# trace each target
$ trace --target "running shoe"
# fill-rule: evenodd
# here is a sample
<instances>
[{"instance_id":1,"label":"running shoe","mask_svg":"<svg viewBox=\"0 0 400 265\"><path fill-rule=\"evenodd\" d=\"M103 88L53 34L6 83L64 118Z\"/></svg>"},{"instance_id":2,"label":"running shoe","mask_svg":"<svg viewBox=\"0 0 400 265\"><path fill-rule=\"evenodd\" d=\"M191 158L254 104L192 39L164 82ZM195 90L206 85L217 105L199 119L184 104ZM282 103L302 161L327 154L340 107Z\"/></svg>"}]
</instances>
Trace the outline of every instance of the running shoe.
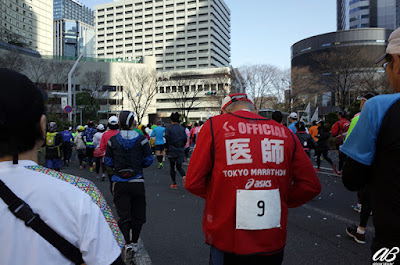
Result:
<instances>
[{"instance_id":1,"label":"running shoe","mask_svg":"<svg viewBox=\"0 0 400 265\"><path fill-rule=\"evenodd\" d=\"M90 173L93 173L94 171L94 167L92 165L89 170Z\"/></svg>"},{"instance_id":2,"label":"running shoe","mask_svg":"<svg viewBox=\"0 0 400 265\"><path fill-rule=\"evenodd\" d=\"M131 243L132 249L134 253L138 252L139 246L139 244L137 243Z\"/></svg>"},{"instance_id":3,"label":"running shoe","mask_svg":"<svg viewBox=\"0 0 400 265\"><path fill-rule=\"evenodd\" d=\"M163 163L159 163L158 168L159 169L163 168Z\"/></svg>"},{"instance_id":4,"label":"running shoe","mask_svg":"<svg viewBox=\"0 0 400 265\"><path fill-rule=\"evenodd\" d=\"M355 205L353 209L355 209L353 210L360 213L362 208L362 205L359 203L357 203L356 207Z\"/></svg>"},{"instance_id":5,"label":"running shoe","mask_svg":"<svg viewBox=\"0 0 400 265\"><path fill-rule=\"evenodd\" d=\"M337 170L336 165L332 164L332 168L334 173L335 174L339 176L342 174Z\"/></svg>"},{"instance_id":6,"label":"running shoe","mask_svg":"<svg viewBox=\"0 0 400 265\"><path fill-rule=\"evenodd\" d=\"M125 262L127 259L131 259L133 255L133 245L131 244L125 244L124 249Z\"/></svg>"},{"instance_id":7,"label":"running shoe","mask_svg":"<svg viewBox=\"0 0 400 265\"><path fill-rule=\"evenodd\" d=\"M354 225L346 228L346 233L351 237L353 237L356 242L361 244L365 244L366 242L365 238L365 234L361 234L357 232L357 226L355 226Z\"/></svg>"},{"instance_id":8,"label":"running shoe","mask_svg":"<svg viewBox=\"0 0 400 265\"><path fill-rule=\"evenodd\" d=\"M178 188L177 184L171 184L170 187L170 189L178 189Z\"/></svg>"},{"instance_id":9,"label":"running shoe","mask_svg":"<svg viewBox=\"0 0 400 265\"><path fill-rule=\"evenodd\" d=\"M105 174L103 173L101 177L101 181L105 181Z\"/></svg>"}]
</instances>

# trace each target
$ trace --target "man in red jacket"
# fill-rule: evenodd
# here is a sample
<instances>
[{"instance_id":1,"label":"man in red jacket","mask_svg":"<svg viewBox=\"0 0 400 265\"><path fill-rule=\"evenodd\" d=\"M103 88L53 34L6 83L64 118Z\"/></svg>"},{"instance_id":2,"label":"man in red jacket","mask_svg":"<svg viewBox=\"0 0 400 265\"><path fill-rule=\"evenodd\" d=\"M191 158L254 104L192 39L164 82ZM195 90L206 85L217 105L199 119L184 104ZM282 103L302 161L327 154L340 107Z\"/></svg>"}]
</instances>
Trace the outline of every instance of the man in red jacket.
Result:
<instances>
[{"instance_id":1,"label":"man in red jacket","mask_svg":"<svg viewBox=\"0 0 400 265\"><path fill-rule=\"evenodd\" d=\"M307 202L319 194L321 186L310 160L304 151L298 139L289 129L273 120L269 120L258 115L253 103L242 93L228 95L224 100L222 107L222 115L211 118L206 122L198 136L198 143L191 158L187 173L185 186L191 193L206 199L203 218L203 229L207 244L211 245L210 256L210 264L215 265L240 264L281 264L286 240L286 229L288 208L297 207Z\"/></svg>"},{"instance_id":2,"label":"man in red jacket","mask_svg":"<svg viewBox=\"0 0 400 265\"><path fill-rule=\"evenodd\" d=\"M348 130L350 126L350 122L346 118L346 113L344 112L338 112L338 121L334 123L334 124L331 128L331 132L332 136L336 137L336 150L339 150L340 146L342 146L346 137ZM339 165L338 169L339 171L339 175L341 175L342 167L343 169L344 162L346 159L346 155L340 151L339 152Z\"/></svg>"}]
</instances>

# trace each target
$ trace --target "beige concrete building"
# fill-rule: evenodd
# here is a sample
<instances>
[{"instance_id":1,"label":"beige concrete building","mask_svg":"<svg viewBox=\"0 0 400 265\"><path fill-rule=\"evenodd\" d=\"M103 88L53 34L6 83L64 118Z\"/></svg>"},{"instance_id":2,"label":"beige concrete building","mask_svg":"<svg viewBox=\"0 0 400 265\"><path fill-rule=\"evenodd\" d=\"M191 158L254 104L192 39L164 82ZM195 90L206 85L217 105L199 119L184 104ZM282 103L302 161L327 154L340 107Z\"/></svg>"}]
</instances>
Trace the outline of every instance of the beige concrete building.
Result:
<instances>
[{"instance_id":1,"label":"beige concrete building","mask_svg":"<svg viewBox=\"0 0 400 265\"><path fill-rule=\"evenodd\" d=\"M45 55L49 55L53 54L53 1L49 0L0 0L0 19L1 41L6 43L15 42L22 44L27 48L31 49Z\"/></svg>"},{"instance_id":2,"label":"beige concrete building","mask_svg":"<svg viewBox=\"0 0 400 265\"><path fill-rule=\"evenodd\" d=\"M123 0L95 6L96 14L95 22L96 32L96 57L132 59L139 56L156 56L156 71L168 71L188 69L211 68L229 66L230 62L230 11L223 0L140 0Z\"/></svg>"}]
</instances>

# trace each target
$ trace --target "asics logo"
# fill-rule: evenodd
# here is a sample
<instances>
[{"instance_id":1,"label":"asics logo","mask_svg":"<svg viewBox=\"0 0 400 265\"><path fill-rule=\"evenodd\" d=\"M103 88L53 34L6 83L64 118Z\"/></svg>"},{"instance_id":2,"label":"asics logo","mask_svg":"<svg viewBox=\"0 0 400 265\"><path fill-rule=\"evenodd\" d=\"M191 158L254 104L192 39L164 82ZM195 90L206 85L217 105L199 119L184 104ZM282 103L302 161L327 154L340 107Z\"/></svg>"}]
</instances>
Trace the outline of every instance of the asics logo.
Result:
<instances>
[{"instance_id":1,"label":"asics logo","mask_svg":"<svg viewBox=\"0 0 400 265\"><path fill-rule=\"evenodd\" d=\"M245 189L249 189L253 187L254 185L254 188L268 188L272 186L271 180L260 180L248 179L248 180L245 186Z\"/></svg>"}]
</instances>

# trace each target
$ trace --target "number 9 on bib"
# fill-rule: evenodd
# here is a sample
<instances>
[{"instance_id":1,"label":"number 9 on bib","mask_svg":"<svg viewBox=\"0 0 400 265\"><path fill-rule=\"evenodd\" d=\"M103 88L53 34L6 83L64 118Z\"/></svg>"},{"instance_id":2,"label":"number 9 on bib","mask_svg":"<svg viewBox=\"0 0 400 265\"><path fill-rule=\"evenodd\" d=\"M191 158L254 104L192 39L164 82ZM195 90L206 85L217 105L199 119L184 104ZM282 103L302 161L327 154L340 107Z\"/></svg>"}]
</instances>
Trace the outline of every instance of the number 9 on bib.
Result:
<instances>
[{"instance_id":1,"label":"number 9 on bib","mask_svg":"<svg viewBox=\"0 0 400 265\"><path fill-rule=\"evenodd\" d=\"M236 201L236 229L249 230L262 230L280 227L281 213L281 203L279 189L275 189L271 190L237 190Z\"/></svg>"}]
</instances>

